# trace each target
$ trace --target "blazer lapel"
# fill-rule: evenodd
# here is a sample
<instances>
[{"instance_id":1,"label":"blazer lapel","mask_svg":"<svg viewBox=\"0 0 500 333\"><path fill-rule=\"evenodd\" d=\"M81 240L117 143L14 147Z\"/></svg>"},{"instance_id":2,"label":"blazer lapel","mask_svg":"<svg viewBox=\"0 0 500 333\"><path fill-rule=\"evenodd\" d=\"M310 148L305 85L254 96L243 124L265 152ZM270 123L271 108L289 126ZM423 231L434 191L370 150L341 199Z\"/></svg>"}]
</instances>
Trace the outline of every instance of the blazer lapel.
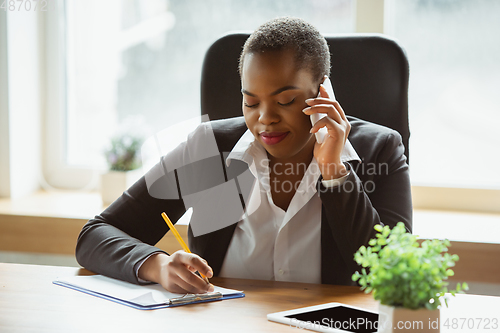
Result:
<instances>
[{"instance_id":1,"label":"blazer lapel","mask_svg":"<svg viewBox=\"0 0 500 333\"><path fill-rule=\"evenodd\" d=\"M218 276L222 267L223 262L231 240L237 225L241 221L238 221L226 227L207 234L202 235L195 237L190 226L188 228L188 233L189 245L192 252L197 254L208 261L214 272L214 276ZM247 163L237 160L233 160L229 167L225 168L225 181L235 181L238 187L240 199L244 212L246 208L246 203L249 197L253 183L255 179L249 170ZM225 154L221 154L223 157Z\"/></svg>"},{"instance_id":2,"label":"blazer lapel","mask_svg":"<svg viewBox=\"0 0 500 333\"><path fill-rule=\"evenodd\" d=\"M188 227L188 235L191 251L197 254L206 260L213 270L214 276L218 276L220 272L226 253L235 230L237 223L235 223L227 227L210 233L195 237L192 232L191 227Z\"/></svg>"}]
</instances>

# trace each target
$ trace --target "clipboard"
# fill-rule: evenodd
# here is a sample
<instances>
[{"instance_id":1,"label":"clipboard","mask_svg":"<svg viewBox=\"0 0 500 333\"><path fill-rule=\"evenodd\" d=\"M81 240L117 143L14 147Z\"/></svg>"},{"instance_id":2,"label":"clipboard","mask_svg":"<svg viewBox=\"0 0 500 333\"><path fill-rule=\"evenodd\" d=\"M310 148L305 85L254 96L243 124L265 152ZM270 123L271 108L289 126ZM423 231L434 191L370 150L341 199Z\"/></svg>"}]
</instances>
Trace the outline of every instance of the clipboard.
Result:
<instances>
[{"instance_id":1,"label":"clipboard","mask_svg":"<svg viewBox=\"0 0 500 333\"><path fill-rule=\"evenodd\" d=\"M74 276L56 279L53 283L57 285L65 287L108 300L140 310L151 310L200 303L210 302L243 297L246 295L241 291L223 288L214 286L214 292L203 294L177 294L166 291L162 286L157 284L143 285L137 285L107 277L100 275L94 275L90 276Z\"/></svg>"}]
</instances>

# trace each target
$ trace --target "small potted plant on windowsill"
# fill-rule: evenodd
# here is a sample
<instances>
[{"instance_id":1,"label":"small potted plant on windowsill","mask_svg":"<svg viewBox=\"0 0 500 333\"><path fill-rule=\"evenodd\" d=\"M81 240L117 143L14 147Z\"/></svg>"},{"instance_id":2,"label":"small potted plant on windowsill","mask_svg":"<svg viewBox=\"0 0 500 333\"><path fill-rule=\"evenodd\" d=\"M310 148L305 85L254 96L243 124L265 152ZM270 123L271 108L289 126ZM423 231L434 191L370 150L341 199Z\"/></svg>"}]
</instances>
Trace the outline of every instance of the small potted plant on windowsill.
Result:
<instances>
[{"instance_id":1,"label":"small potted plant on windowsill","mask_svg":"<svg viewBox=\"0 0 500 333\"><path fill-rule=\"evenodd\" d=\"M352 278L360 284L362 289L367 293L372 292L373 298L380 301L378 331L384 333L400 331L411 332L439 332L439 308L442 300L448 306L445 292L454 295L468 289L467 283L457 284L456 289L447 291L447 279L454 274L451 268L459 258L456 254L450 255L447 251L451 243L447 240L426 240L419 244L415 235L407 233L403 223L399 222L392 230L387 226L376 225L374 229L378 232L375 239L371 239L368 247L363 246L354 254L355 261L363 267L360 272L355 272ZM410 327L406 324L411 323Z\"/></svg>"},{"instance_id":2,"label":"small potted plant on windowsill","mask_svg":"<svg viewBox=\"0 0 500 333\"><path fill-rule=\"evenodd\" d=\"M121 134L112 138L109 148L105 152L105 156L110 170L101 176L101 194L103 202L106 205L111 203L115 200L129 187L142 176L141 162L139 152L143 141L141 137L133 134Z\"/></svg>"}]
</instances>

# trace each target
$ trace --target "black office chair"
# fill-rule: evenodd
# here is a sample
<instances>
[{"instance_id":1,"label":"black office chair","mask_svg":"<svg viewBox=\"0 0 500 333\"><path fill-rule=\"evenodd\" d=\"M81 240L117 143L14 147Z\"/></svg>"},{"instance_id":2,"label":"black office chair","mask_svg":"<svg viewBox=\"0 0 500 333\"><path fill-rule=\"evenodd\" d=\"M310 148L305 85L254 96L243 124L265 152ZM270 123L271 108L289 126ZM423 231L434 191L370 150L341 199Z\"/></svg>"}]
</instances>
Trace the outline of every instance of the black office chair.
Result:
<instances>
[{"instance_id":1,"label":"black office chair","mask_svg":"<svg viewBox=\"0 0 500 333\"><path fill-rule=\"evenodd\" d=\"M402 135L406 158L409 157L408 91L409 71L408 60L402 47L394 40L380 34L348 34L350 35L325 36L330 48L331 58L331 79L337 99L347 114L365 120L392 128ZM203 64L201 84L201 115L207 114L211 120L234 117L242 115L242 98L240 80L238 72L238 59L244 43L250 35L246 33L232 33L224 36L214 42L207 52Z\"/></svg>"}]
</instances>

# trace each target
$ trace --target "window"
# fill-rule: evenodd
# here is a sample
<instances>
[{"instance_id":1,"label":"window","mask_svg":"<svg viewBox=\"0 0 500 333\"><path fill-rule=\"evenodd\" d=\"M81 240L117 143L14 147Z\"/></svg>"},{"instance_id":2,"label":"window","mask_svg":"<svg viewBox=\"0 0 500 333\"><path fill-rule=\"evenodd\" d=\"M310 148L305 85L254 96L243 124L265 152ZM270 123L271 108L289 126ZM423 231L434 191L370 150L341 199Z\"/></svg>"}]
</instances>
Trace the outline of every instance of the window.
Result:
<instances>
[{"instance_id":1,"label":"window","mask_svg":"<svg viewBox=\"0 0 500 333\"><path fill-rule=\"evenodd\" d=\"M494 59L500 48L500 44L495 42L500 31L500 3L494 0L429 0L385 1L349 0L210 1L150 0L69 1L60 2L64 34L58 37L66 64L62 76L67 82L59 95L65 101L58 114L58 127L48 130L60 134L58 142L68 143L61 150L63 170L76 169L88 175L66 177L64 181L56 181L64 172L52 172L51 184L76 187L92 183L89 171L106 168L102 152L110 134L132 116L140 116L151 134L168 126L199 115L199 86L202 62L205 51L214 40L230 30L252 30L268 19L284 15L299 16L313 23L324 33L354 33L356 12L361 5L386 6L386 33L397 38L406 50L410 64L410 83L409 98L411 141L411 175L413 185L500 189L500 173L495 172L500 156L494 152L500 142L494 128L500 122L500 113L494 98L495 88L500 86L500 64ZM48 151L55 146L48 143Z\"/></svg>"},{"instance_id":2,"label":"window","mask_svg":"<svg viewBox=\"0 0 500 333\"><path fill-rule=\"evenodd\" d=\"M316 0L242 1L236 0L214 1L199 0L181 1L151 0L115 0L107 1L88 0L84 1L66 1L61 3L62 19L65 35L60 37L66 63L62 76L67 83L63 92L65 103L60 112L62 140L68 144L62 150L65 168L96 169L105 169L105 162L102 153L109 135L131 117L142 117L144 128L148 128L148 134L156 133L172 124L200 115L200 94L199 89L202 63L205 52L213 41L229 31L242 30L251 31L267 20L277 16L298 16L315 23L320 30L326 32L354 32L353 0ZM68 177L64 183L79 181L81 177Z\"/></svg>"},{"instance_id":3,"label":"window","mask_svg":"<svg viewBox=\"0 0 500 333\"><path fill-rule=\"evenodd\" d=\"M500 84L500 63L498 57L500 46L498 39L500 32L500 2L493 0L441 0L437 1L423 0L394 1L390 4L392 8L392 31L387 31L396 37L406 49L410 64L410 78L409 101L411 136L410 147L412 184L422 185L500 189L500 174L498 170L500 156L497 152L500 144L500 137L497 132L500 121L500 110L497 95Z\"/></svg>"}]
</instances>

